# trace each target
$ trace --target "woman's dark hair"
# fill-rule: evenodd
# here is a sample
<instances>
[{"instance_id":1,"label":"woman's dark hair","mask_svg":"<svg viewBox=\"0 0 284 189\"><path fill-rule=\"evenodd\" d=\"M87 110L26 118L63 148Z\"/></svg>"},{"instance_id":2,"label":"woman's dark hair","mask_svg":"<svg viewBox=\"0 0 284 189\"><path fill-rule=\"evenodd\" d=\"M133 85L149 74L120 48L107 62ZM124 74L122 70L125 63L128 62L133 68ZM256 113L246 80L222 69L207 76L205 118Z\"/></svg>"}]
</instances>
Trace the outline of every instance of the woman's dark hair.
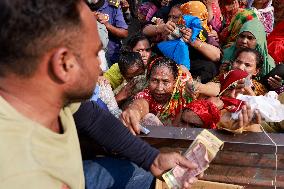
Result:
<instances>
[{"instance_id":1,"label":"woman's dark hair","mask_svg":"<svg viewBox=\"0 0 284 189\"><path fill-rule=\"evenodd\" d=\"M1 0L0 3L0 76L5 76L7 72L16 74L27 77L33 74L39 62L38 59L41 55L50 49L62 45L75 49L78 48L73 45L78 40L74 40L81 28L81 22L79 5L81 1L77 0L38 0L34 1L18 0Z\"/></svg>"},{"instance_id":2,"label":"woman's dark hair","mask_svg":"<svg viewBox=\"0 0 284 189\"><path fill-rule=\"evenodd\" d=\"M149 79L153 71L160 67L164 66L168 68L169 68L173 75L175 79L178 77L178 66L172 59L165 57L159 57L152 61L152 63L150 65L149 71L147 76L148 78Z\"/></svg>"},{"instance_id":3,"label":"woman's dark hair","mask_svg":"<svg viewBox=\"0 0 284 189\"><path fill-rule=\"evenodd\" d=\"M136 46L139 41L141 41L145 40L149 41L147 37L141 33L139 33L134 35L127 41L126 46L131 52L132 50L135 46Z\"/></svg>"},{"instance_id":4,"label":"woman's dark hair","mask_svg":"<svg viewBox=\"0 0 284 189\"><path fill-rule=\"evenodd\" d=\"M127 74L127 70L131 67L135 66L142 69L145 69L143 61L141 56L138 52L122 51L119 58L118 64L120 71L123 76L126 76Z\"/></svg>"},{"instance_id":5,"label":"woman's dark hair","mask_svg":"<svg viewBox=\"0 0 284 189\"><path fill-rule=\"evenodd\" d=\"M236 57L235 55L236 59L241 53L245 52L249 53L253 53L255 55L256 59L256 68L260 70L259 71L260 74L263 67L264 61L263 62L263 57L257 50L249 48L242 48L240 49L236 52Z\"/></svg>"}]
</instances>

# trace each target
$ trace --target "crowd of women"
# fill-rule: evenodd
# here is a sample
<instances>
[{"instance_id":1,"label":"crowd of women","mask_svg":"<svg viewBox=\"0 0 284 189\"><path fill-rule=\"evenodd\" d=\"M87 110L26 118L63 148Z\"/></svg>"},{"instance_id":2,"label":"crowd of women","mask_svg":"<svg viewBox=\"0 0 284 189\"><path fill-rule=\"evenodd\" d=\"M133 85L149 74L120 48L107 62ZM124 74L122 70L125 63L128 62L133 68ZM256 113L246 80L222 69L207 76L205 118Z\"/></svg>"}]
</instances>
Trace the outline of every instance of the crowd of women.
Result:
<instances>
[{"instance_id":1,"label":"crowd of women","mask_svg":"<svg viewBox=\"0 0 284 189\"><path fill-rule=\"evenodd\" d=\"M103 108L111 112L127 126L133 134L140 133L141 125L171 126L184 127L197 127L213 129L223 129L234 132L251 131L258 132L262 131L281 132L284 128L283 122L269 123L263 121L258 111L251 109L250 105L236 98L240 94L253 96L266 95L268 91L275 91L278 95L279 100L284 103L282 79L284 79L284 19L275 26L274 21L274 10L271 0L203 0L199 1L177 0L166 1L152 0L143 3L138 7L137 15L141 29L131 36L124 46L119 50L119 57L115 63L108 60L108 65L99 81L93 99ZM231 119L231 113L241 111L237 119ZM107 28L109 33L116 32Z\"/></svg>"}]
</instances>

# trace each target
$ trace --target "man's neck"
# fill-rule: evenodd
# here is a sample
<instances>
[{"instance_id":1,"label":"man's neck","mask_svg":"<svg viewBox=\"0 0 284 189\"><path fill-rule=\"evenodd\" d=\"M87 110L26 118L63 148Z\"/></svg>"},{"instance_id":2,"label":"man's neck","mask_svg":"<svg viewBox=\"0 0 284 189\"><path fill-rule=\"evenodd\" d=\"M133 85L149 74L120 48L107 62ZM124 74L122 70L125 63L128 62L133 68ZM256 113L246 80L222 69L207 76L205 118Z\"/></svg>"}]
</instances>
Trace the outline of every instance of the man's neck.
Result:
<instances>
[{"instance_id":1,"label":"man's neck","mask_svg":"<svg viewBox=\"0 0 284 189\"><path fill-rule=\"evenodd\" d=\"M55 90L43 90L44 80L41 85L40 82L32 82L32 80L28 82L19 78L12 78L0 79L0 95L14 108L20 113L26 117L34 121L39 123L45 127L55 132L59 133L60 129L59 114L60 110L63 105L62 100L56 100L61 98L53 92Z\"/></svg>"}]
</instances>

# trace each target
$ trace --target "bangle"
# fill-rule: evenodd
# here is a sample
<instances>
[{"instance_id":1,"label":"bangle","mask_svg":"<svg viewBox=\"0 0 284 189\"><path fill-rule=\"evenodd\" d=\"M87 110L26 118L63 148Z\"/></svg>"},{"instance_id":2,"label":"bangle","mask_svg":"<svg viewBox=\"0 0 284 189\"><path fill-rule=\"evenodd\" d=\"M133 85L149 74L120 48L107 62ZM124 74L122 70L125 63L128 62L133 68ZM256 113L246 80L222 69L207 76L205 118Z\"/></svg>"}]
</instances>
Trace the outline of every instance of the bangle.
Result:
<instances>
[{"instance_id":1,"label":"bangle","mask_svg":"<svg viewBox=\"0 0 284 189\"><path fill-rule=\"evenodd\" d=\"M200 48L203 46L203 42L201 41L200 45L197 47Z\"/></svg>"},{"instance_id":2,"label":"bangle","mask_svg":"<svg viewBox=\"0 0 284 189\"><path fill-rule=\"evenodd\" d=\"M157 35L158 33L158 25L155 25L155 31Z\"/></svg>"}]
</instances>

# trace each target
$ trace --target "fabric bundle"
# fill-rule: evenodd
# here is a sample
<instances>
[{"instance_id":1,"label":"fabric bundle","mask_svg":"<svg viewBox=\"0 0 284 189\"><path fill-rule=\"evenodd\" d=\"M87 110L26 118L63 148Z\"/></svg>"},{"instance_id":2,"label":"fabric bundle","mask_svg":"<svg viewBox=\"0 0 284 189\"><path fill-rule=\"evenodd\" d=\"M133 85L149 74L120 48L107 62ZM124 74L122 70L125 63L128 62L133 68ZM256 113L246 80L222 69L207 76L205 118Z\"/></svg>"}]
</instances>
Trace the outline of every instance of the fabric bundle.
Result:
<instances>
[{"instance_id":1,"label":"fabric bundle","mask_svg":"<svg viewBox=\"0 0 284 189\"><path fill-rule=\"evenodd\" d=\"M180 6L180 10L181 10L183 15L189 15L198 17L201 21L201 26L205 28L207 32L211 32L210 28L208 26L208 22L207 24L208 18L208 12L206 7L202 2L198 1L190 1L186 3L185 3Z\"/></svg>"},{"instance_id":2,"label":"fabric bundle","mask_svg":"<svg viewBox=\"0 0 284 189\"><path fill-rule=\"evenodd\" d=\"M270 97L272 96L269 94L270 96L251 96L239 94L236 98L246 102L250 105L252 110L258 110L262 118L264 118L266 122L279 122L283 120L284 120L284 105L280 103L280 101L278 99ZM232 116L233 119L237 119L239 115L240 112L235 112L237 113L233 113ZM272 91L268 93L274 93L276 93L274 91L272 92Z\"/></svg>"},{"instance_id":3,"label":"fabric bundle","mask_svg":"<svg viewBox=\"0 0 284 189\"><path fill-rule=\"evenodd\" d=\"M248 73L244 71L239 69L235 69L223 74L219 77L219 80L221 85L221 89L219 95L220 96L228 89L232 86L236 86L238 81L239 81L246 78L249 74Z\"/></svg>"},{"instance_id":4,"label":"fabric bundle","mask_svg":"<svg viewBox=\"0 0 284 189\"><path fill-rule=\"evenodd\" d=\"M157 46L159 49L163 54L165 56L174 60L177 64L182 65L184 65L189 71L190 69L190 62L188 44L181 38L178 39L160 42ZM187 15L182 16L184 25L183 25L179 27L183 27L190 28L192 31L191 42L194 42L202 29L201 23L198 17Z\"/></svg>"},{"instance_id":5,"label":"fabric bundle","mask_svg":"<svg viewBox=\"0 0 284 189\"><path fill-rule=\"evenodd\" d=\"M202 100L197 100L193 101L189 104L188 104L186 108L189 109L199 116L199 117L203 122L203 127L206 128L211 129L215 129L217 128L216 125L219 121L221 116L220 111L213 103L207 100L206 100L200 99Z\"/></svg>"}]
</instances>

